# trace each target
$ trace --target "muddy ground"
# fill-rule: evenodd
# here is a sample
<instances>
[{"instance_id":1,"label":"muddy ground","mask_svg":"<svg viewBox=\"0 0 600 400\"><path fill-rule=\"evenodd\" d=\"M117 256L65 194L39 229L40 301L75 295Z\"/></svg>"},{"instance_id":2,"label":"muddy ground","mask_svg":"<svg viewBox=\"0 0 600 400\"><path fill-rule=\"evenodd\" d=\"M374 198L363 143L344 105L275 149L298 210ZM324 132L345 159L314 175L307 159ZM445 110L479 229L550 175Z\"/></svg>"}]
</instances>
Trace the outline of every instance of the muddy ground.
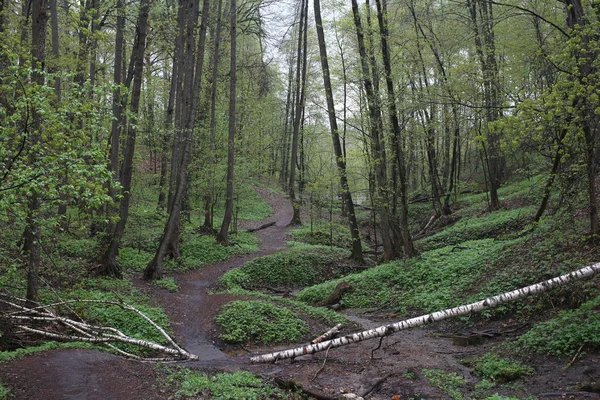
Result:
<instances>
[{"instance_id":1,"label":"muddy ground","mask_svg":"<svg viewBox=\"0 0 600 400\"><path fill-rule=\"evenodd\" d=\"M242 265L253 258L274 253L285 247L287 226L292 216L290 202L281 195L262 189L256 189L275 209L275 214L266 220L246 224L245 228L256 227L266 222L276 221L275 226L256 232L262 241L259 252L230 260L175 277L181 289L178 293L170 293L136 278L136 285L148 294L169 313L176 339L191 352L200 356L201 361L186 363L187 367L196 368L210 372L248 370L268 380L293 381L321 398L335 398L345 393L363 395L369 399L444 399L450 397L429 384L423 375L423 369L439 369L465 376L472 398L482 398L476 393L475 384L480 381L463 362L467 359L477 357L527 329L528 325L511 321L498 321L480 326L462 326L454 322L399 333L384 339L379 350L373 351L379 344L378 339L333 349L329 352L297 358L293 361L281 361L276 364L254 365L249 363L249 356L286 348L291 346L241 348L226 346L218 340L218 331L213 319L221 306L238 297L210 293L217 279L227 270ZM0 364L0 381L9 388L16 399L86 399L90 400L119 399L168 399L174 397L173 390L159 383L160 370L152 364L132 361L98 351L70 349L48 351L19 360ZM565 369L571 360L523 354L523 362L535 368L535 375L504 385L498 385L491 391L522 398L533 396L539 399L581 399L600 398L600 394L578 391L583 382L600 382L600 362L598 353L589 352ZM382 312L366 315L355 310L343 311L364 329L393 322L393 317ZM489 329L497 334L477 344L464 346L445 336L449 333L462 333Z\"/></svg>"}]
</instances>

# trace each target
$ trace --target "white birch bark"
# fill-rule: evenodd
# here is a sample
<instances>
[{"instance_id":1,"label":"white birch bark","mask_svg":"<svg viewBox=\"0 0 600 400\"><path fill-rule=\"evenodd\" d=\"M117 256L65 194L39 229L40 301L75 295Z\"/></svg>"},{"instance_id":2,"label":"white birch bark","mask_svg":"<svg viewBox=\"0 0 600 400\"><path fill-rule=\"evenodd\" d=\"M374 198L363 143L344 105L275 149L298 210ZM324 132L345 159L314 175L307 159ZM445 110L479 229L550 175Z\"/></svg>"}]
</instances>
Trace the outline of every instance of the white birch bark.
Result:
<instances>
[{"instance_id":1,"label":"white birch bark","mask_svg":"<svg viewBox=\"0 0 600 400\"><path fill-rule=\"evenodd\" d=\"M532 295L546 291L557 286L563 285L569 282L593 276L600 271L600 262L592 265L555 278L485 299L481 301L413 318L395 323L329 340L296 348L253 357L249 360L254 363L273 362L284 359L320 352L328 349L379 337L383 337L399 331L446 319L478 312Z\"/></svg>"}]
</instances>

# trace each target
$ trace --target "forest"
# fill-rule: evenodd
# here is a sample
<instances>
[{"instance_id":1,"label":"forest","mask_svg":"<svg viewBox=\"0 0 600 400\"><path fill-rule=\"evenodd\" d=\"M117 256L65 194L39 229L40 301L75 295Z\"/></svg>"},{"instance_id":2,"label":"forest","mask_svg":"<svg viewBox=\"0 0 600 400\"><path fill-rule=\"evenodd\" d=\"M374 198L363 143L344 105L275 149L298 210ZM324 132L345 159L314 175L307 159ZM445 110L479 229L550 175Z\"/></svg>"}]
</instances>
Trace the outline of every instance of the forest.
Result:
<instances>
[{"instance_id":1,"label":"forest","mask_svg":"<svg viewBox=\"0 0 600 400\"><path fill-rule=\"evenodd\" d=\"M600 0L134 0L0 0L0 399L158 399L177 398L254 399L600 399L600 230L598 207L600 176Z\"/></svg>"}]
</instances>

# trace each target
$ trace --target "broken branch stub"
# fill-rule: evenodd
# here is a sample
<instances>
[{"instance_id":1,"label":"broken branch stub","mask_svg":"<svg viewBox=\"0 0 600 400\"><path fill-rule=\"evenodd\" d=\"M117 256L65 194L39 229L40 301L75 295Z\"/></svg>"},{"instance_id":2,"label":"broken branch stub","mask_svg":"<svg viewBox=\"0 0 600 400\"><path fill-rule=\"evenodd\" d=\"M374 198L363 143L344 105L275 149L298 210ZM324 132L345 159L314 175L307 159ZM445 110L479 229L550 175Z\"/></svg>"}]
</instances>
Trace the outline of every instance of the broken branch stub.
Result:
<instances>
[{"instance_id":1,"label":"broken branch stub","mask_svg":"<svg viewBox=\"0 0 600 400\"><path fill-rule=\"evenodd\" d=\"M297 357L308 354L312 354L332 348L363 341L369 339L386 336L399 331L446 319L478 312L532 295L544 292L552 288L577 280L593 276L600 271L600 262L592 265L555 278L485 299L481 301L444 310L372 329L317 343L296 348L253 357L249 360L254 363L273 362L279 360Z\"/></svg>"}]
</instances>

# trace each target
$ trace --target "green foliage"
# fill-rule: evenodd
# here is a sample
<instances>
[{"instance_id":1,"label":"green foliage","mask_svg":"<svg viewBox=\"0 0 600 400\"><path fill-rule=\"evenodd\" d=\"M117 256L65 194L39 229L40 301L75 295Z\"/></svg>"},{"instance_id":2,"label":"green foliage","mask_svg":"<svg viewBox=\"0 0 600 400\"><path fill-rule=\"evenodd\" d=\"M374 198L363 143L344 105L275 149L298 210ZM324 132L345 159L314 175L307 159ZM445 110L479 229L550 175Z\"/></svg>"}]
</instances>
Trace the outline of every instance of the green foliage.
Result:
<instances>
[{"instance_id":1,"label":"green foliage","mask_svg":"<svg viewBox=\"0 0 600 400\"><path fill-rule=\"evenodd\" d=\"M341 249L322 246L302 246L289 249L275 254L253 259L242 267L228 271L220 280L220 284L227 288L240 287L260 287L269 286L302 287L317 283L329 278L340 276L344 269L336 266L340 260L349 257L349 252Z\"/></svg>"},{"instance_id":2,"label":"green foliage","mask_svg":"<svg viewBox=\"0 0 600 400\"><path fill-rule=\"evenodd\" d=\"M428 250L443 246L452 245L457 245L464 241L492 237L498 237L504 235L513 233L525 227L531 220L536 211L535 207L531 206L511 210L488 213L481 217L464 218L460 220L455 224L431 236L427 237L420 241L424 250Z\"/></svg>"},{"instance_id":3,"label":"green foliage","mask_svg":"<svg viewBox=\"0 0 600 400\"><path fill-rule=\"evenodd\" d=\"M334 325L340 323L345 325L349 323L349 321L345 316L327 308L310 306L302 302L291 299L267 294L255 291L250 291L239 288L234 288L227 291L230 294L248 296L265 300L274 303L282 305L296 313L321 321L328 325Z\"/></svg>"},{"instance_id":4,"label":"green foliage","mask_svg":"<svg viewBox=\"0 0 600 400\"><path fill-rule=\"evenodd\" d=\"M211 376L197 371L181 368L176 371L168 371L167 384L171 385L175 385L179 388L176 394L176 398L205 398L227 400L248 399L246 400L273 399L284 398L284 393L279 389L264 382L250 373L245 371L218 374Z\"/></svg>"},{"instance_id":5,"label":"green foliage","mask_svg":"<svg viewBox=\"0 0 600 400\"><path fill-rule=\"evenodd\" d=\"M520 400L519 398L515 397L509 397L500 395L496 393L496 394L493 395L485 398L484 400Z\"/></svg>"},{"instance_id":6,"label":"green foliage","mask_svg":"<svg viewBox=\"0 0 600 400\"><path fill-rule=\"evenodd\" d=\"M461 390L465 385L465 381L464 377L458 375L454 372L448 373L445 371L438 369L423 369L422 371L429 384L436 387L450 398L454 400L463 400L465 398Z\"/></svg>"},{"instance_id":7,"label":"green foliage","mask_svg":"<svg viewBox=\"0 0 600 400\"><path fill-rule=\"evenodd\" d=\"M117 261L123 267L127 267L132 268L138 271L143 271L151 260L152 260L153 256L151 253L130 247L126 247L119 250Z\"/></svg>"},{"instance_id":8,"label":"green foliage","mask_svg":"<svg viewBox=\"0 0 600 400\"><path fill-rule=\"evenodd\" d=\"M221 338L226 341L233 343L243 343L251 341L258 341L265 344L272 343L292 342L297 341L309 332L305 322L298 318L287 308L276 306L264 301L235 301L224 306L215 320L221 326L223 331Z\"/></svg>"},{"instance_id":9,"label":"green foliage","mask_svg":"<svg viewBox=\"0 0 600 400\"><path fill-rule=\"evenodd\" d=\"M97 256L99 249L99 244L97 240L93 239L68 239L63 241L59 242L57 246L60 254L64 256L73 257L77 257L89 260Z\"/></svg>"},{"instance_id":10,"label":"green foliage","mask_svg":"<svg viewBox=\"0 0 600 400\"><path fill-rule=\"evenodd\" d=\"M179 287L175 281L173 277L166 277L159 280L155 280L151 282L156 286L160 287L169 291L170 292L174 293L179 291Z\"/></svg>"},{"instance_id":11,"label":"green foliage","mask_svg":"<svg viewBox=\"0 0 600 400\"><path fill-rule=\"evenodd\" d=\"M485 238L485 240L463 242L459 248L450 246L423 253L417 258L380 265L357 274L353 274L342 278L304 289L297 295L297 299L309 303L315 303L324 299L330 294L338 283L344 281L353 286L354 290L344 295L341 305L351 308L378 308L385 306L404 313L417 309L421 312L431 312L461 304L469 295L470 290L491 267L492 263L503 250L519 241L498 241Z\"/></svg>"},{"instance_id":12,"label":"green foliage","mask_svg":"<svg viewBox=\"0 0 600 400\"><path fill-rule=\"evenodd\" d=\"M580 307L574 310L560 311L556 317L548 321L539 323L533 327L530 331L523 335L517 340L516 345L520 348L525 348L540 353L552 354L556 356L573 355L583 345L589 348L600 348L600 295L595 298L585 303Z\"/></svg>"},{"instance_id":13,"label":"green foliage","mask_svg":"<svg viewBox=\"0 0 600 400\"><path fill-rule=\"evenodd\" d=\"M39 353L44 351L57 349L78 348L98 348L88 343L74 342L59 343L61 342L50 341L38 346L34 346L22 348L10 351L0 351L0 362L7 362L17 360L25 357L31 355Z\"/></svg>"},{"instance_id":14,"label":"green foliage","mask_svg":"<svg viewBox=\"0 0 600 400\"><path fill-rule=\"evenodd\" d=\"M477 374L484 379L502 383L515 380L523 376L534 374L534 369L528 366L525 366L519 362L505 358L502 358L492 353L486 353L485 355L469 363Z\"/></svg>"},{"instance_id":15,"label":"green foliage","mask_svg":"<svg viewBox=\"0 0 600 400\"><path fill-rule=\"evenodd\" d=\"M334 246L347 249L352 247L352 241L350 231L347 227L337 223L331 223L331 224L320 221L316 221L308 226L304 226L295 229L290 232L290 236L295 240L313 245Z\"/></svg>"},{"instance_id":16,"label":"green foliage","mask_svg":"<svg viewBox=\"0 0 600 400\"><path fill-rule=\"evenodd\" d=\"M184 271L195 270L207 265L223 261L235 256L250 253L258 250L258 239L253 235L246 233L239 233L230 239L236 244L231 246L224 246L216 243L214 238L210 236L203 236L186 234L184 242L180 245L181 257L177 263L170 263L166 265L168 270Z\"/></svg>"},{"instance_id":17,"label":"green foliage","mask_svg":"<svg viewBox=\"0 0 600 400\"><path fill-rule=\"evenodd\" d=\"M237 200L234 205L234 211L237 211L237 217L241 220L259 221L267 218L273 214L273 208L260 196L258 194L252 185L248 184L242 184L237 187Z\"/></svg>"},{"instance_id":18,"label":"green foliage","mask_svg":"<svg viewBox=\"0 0 600 400\"><path fill-rule=\"evenodd\" d=\"M3 382L0 382L0 400L8 400L10 394L10 390L1 383Z\"/></svg>"}]
</instances>

